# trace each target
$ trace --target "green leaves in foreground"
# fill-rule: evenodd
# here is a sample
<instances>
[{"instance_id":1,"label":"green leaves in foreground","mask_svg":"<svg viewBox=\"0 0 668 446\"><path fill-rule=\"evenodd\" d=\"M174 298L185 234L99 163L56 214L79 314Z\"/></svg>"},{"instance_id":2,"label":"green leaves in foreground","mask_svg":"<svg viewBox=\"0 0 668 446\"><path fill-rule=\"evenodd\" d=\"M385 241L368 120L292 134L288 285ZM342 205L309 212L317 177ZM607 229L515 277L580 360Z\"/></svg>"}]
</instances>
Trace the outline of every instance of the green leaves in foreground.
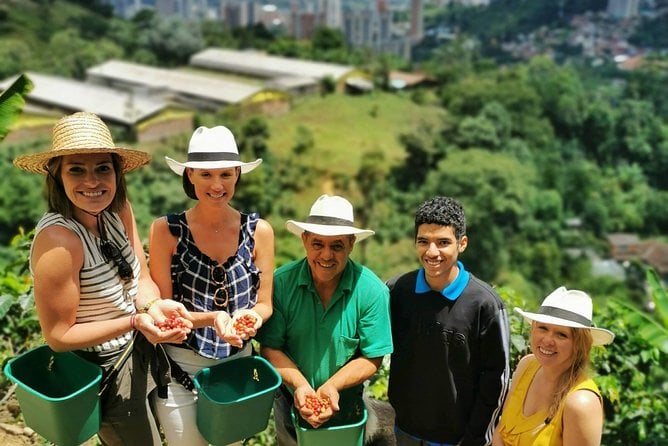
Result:
<instances>
[{"instance_id":1,"label":"green leaves in foreground","mask_svg":"<svg viewBox=\"0 0 668 446\"><path fill-rule=\"evenodd\" d=\"M617 306L619 312L623 319L623 322L626 326L633 327L635 331L635 335L640 337L654 347L668 354L668 328L662 326L657 321L634 306L618 300L612 300L609 305Z\"/></svg>"},{"instance_id":2,"label":"green leaves in foreground","mask_svg":"<svg viewBox=\"0 0 668 446\"><path fill-rule=\"evenodd\" d=\"M25 74L21 74L0 96L0 142L4 139L8 133L12 124L20 114L25 103L24 96L28 94L33 88L33 83Z\"/></svg>"},{"instance_id":3,"label":"green leaves in foreground","mask_svg":"<svg viewBox=\"0 0 668 446\"><path fill-rule=\"evenodd\" d=\"M654 305L654 309L657 318L664 328L668 329L668 292L663 285L661 280L656 271L649 267L646 271L646 276L650 291L650 296Z\"/></svg>"},{"instance_id":4,"label":"green leaves in foreground","mask_svg":"<svg viewBox=\"0 0 668 446\"><path fill-rule=\"evenodd\" d=\"M635 334L646 340L649 344L665 353L668 353L668 292L655 271L651 268L646 268L646 277L650 292L650 298L653 305L653 313L649 314L625 302L615 301L615 304L624 308L623 317L625 323L630 326L635 327Z\"/></svg>"}]
</instances>

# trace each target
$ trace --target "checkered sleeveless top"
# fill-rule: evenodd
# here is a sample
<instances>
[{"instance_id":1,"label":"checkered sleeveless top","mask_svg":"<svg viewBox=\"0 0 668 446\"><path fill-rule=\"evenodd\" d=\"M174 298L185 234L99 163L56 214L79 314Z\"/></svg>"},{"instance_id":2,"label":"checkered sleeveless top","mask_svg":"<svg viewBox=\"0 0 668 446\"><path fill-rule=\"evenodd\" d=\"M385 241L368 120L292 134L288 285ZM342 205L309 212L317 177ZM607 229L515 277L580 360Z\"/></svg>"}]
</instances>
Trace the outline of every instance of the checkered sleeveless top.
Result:
<instances>
[{"instance_id":1,"label":"checkered sleeveless top","mask_svg":"<svg viewBox=\"0 0 668 446\"><path fill-rule=\"evenodd\" d=\"M167 215L169 230L177 239L176 253L172 256L171 269L173 299L183 303L188 310L198 312L227 311L231 314L238 309L245 309L254 307L257 301L257 292L260 282L260 271L253 262L252 253L255 245L254 234L259 217L257 213L245 214L241 212L241 221L237 251L221 265L199 250L190 231L184 212ZM193 330L186 342L188 346L206 358L221 359L229 356L238 350L217 336L214 327L208 326ZM229 298L227 308L223 309L215 305L213 297L219 286L212 277L212 271L217 265L225 269L227 276Z\"/></svg>"}]
</instances>

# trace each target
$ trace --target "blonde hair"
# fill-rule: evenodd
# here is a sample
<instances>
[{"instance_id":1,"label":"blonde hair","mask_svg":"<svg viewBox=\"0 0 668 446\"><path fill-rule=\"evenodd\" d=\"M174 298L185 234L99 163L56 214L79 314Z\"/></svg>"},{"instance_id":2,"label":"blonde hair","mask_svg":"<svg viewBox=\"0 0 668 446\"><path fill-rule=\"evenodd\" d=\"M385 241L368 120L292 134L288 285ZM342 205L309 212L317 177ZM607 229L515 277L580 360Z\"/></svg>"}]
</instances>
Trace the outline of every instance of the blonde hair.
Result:
<instances>
[{"instance_id":1,"label":"blonde hair","mask_svg":"<svg viewBox=\"0 0 668 446\"><path fill-rule=\"evenodd\" d=\"M559 407L566 397L569 391L578 383L588 376L591 349L593 341L590 330L569 327L573 341L573 357L569 368L562 373L557 382L556 388L548 409L547 419L550 420L556 415ZM536 322L532 322L532 329Z\"/></svg>"}]
</instances>

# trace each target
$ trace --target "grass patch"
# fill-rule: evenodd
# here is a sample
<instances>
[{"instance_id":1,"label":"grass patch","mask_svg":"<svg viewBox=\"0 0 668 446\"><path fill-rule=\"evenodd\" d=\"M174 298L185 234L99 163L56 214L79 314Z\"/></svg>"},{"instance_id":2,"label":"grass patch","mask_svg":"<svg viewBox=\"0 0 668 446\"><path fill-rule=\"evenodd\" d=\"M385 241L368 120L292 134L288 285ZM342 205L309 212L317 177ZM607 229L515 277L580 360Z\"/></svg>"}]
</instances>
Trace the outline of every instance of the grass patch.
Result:
<instances>
[{"instance_id":1,"label":"grass patch","mask_svg":"<svg viewBox=\"0 0 668 446\"><path fill-rule=\"evenodd\" d=\"M297 130L300 126L308 129L312 134L315 145L312 156L314 166L332 173L347 173L356 172L365 153L380 150L384 152L388 162L394 163L403 159L405 152L398 139L400 134L417 132L421 126L437 127L445 113L441 107L414 104L407 95L378 92L361 96L352 96L335 94L324 97L313 96L300 99L294 103L292 110L286 115L267 119L270 130L269 147L279 158L288 156L297 140Z\"/></svg>"}]
</instances>

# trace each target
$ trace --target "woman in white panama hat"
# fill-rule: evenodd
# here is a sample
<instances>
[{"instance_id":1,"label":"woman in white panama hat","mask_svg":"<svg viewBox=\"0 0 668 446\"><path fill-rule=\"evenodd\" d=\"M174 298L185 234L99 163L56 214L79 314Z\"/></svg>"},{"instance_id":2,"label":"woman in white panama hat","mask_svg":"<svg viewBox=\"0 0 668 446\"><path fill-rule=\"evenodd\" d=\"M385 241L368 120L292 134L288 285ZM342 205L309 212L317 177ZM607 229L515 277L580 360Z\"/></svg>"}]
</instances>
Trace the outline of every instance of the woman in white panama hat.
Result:
<instances>
[{"instance_id":1,"label":"woman in white panama hat","mask_svg":"<svg viewBox=\"0 0 668 446\"><path fill-rule=\"evenodd\" d=\"M533 313L514 308L531 324L530 343L532 353L521 359L514 372L510 392L506 400L500 421L495 431L493 446L543 445L548 446L570 445L587 446L600 445L603 425L603 406L600 391L587 372L591 347L609 344L614 340L614 334L608 330L594 327L592 323L592 300L585 292L559 287L546 297L537 312Z\"/></svg>"},{"instance_id":2,"label":"woman in white panama hat","mask_svg":"<svg viewBox=\"0 0 668 446\"><path fill-rule=\"evenodd\" d=\"M79 112L62 118L54 125L51 149L44 152L19 156L13 161L16 166L29 172L46 175L48 211L37 224L30 259L37 313L44 337L54 351L71 351L105 368L101 401L101 426L98 436L103 445L161 445L159 432L147 404L147 394L152 388L147 373L150 364L155 364L156 354L153 344L160 342L178 342L187 336L189 322L184 322L185 327L162 332L154 323L164 321L165 315L189 317L181 304L167 302L156 305L149 311L138 311L159 294L156 285L151 280L133 214L127 196L124 174L149 162L150 154L116 146L106 125L99 117L91 113Z\"/></svg>"},{"instance_id":3,"label":"woman in white panama hat","mask_svg":"<svg viewBox=\"0 0 668 446\"><path fill-rule=\"evenodd\" d=\"M193 314L194 328L190 337L182 344L165 347L175 365L191 378L202 368L212 366L228 359L251 354L251 339L260 325L272 315L272 276L274 265L274 237L272 227L256 213L245 213L233 208L232 201L241 176L255 169L263 161L241 162L235 139L231 131L222 125L211 128L200 127L195 130L189 142L187 160L182 163L166 157L168 166L181 177L185 194L198 202L188 210L156 219L152 225L149 246L151 274L160 289L161 295L183 303ZM170 383L163 392L156 392L153 399L159 419L169 446L192 446L208 444L196 427L196 397L190 390L190 384ZM237 330L239 320L251 315L254 324Z\"/></svg>"}]
</instances>

